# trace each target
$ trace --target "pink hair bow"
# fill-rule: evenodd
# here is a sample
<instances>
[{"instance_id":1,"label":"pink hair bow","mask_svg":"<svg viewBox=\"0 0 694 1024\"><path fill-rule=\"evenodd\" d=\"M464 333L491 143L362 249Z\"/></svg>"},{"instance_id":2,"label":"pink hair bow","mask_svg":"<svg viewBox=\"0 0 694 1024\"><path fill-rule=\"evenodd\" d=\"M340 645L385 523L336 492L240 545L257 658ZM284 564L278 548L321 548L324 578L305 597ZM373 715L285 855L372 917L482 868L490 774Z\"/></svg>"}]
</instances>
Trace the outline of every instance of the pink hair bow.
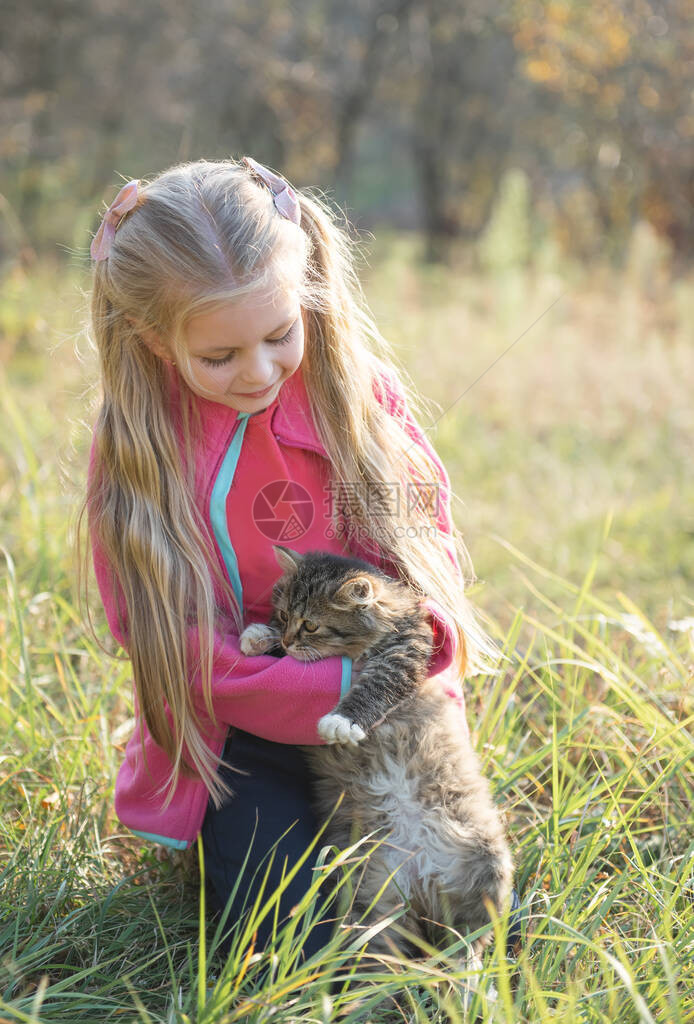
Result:
<instances>
[{"instance_id":1,"label":"pink hair bow","mask_svg":"<svg viewBox=\"0 0 694 1024\"><path fill-rule=\"evenodd\" d=\"M138 190L139 180L132 180L122 187L104 215L102 222L90 245L90 252L93 260L98 261L108 259L115 235L116 229L122 217L136 206L138 199Z\"/></svg>"},{"instance_id":2,"label":"pink hair bow","mask_svg":"<svg viewBox=\"0 0 694 1024\"><path fill-rule=\"evenodd\" d=\"M282 216L299 226L301 219L300 205L295 192L286 181L250 157L243 157L242 161L257 175L263 180L273 194L274 205Z\"/></svg>"}]
</instances>

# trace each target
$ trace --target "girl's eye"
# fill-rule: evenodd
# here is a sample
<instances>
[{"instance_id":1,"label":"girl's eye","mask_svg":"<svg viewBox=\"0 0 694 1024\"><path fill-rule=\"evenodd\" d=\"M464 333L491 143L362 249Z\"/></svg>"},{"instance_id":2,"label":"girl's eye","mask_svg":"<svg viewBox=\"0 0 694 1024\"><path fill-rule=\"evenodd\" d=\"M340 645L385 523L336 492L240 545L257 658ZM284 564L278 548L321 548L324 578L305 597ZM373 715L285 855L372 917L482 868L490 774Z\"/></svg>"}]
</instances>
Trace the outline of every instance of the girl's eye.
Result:
<instances>
[{"instance_id":1,"label":"girl's eye","mask_svg":"<svg viewBox=\"0 0 694 1024\"><path fill-rule=\"evenodd\" d=\"M231 361L235 352L232 350L228 355L220 359L212 359L207 357L199 356L200 360L205 364L213 367L217 367L225 365Z\"/></svg>"},{"instance_id":2,"label":"girl's eye","mask_svg":"<svg viewBox=\"0 0 694 1024\"><path fill-rule=\"evenodd\" d=\"M315 632L319 628L318 624L313 622L310 620L304 620L303 624L306 631L311 633Z\"/></svg>"},{"instance_id":3,"label":"girl's eye","mask_svg":"<svg viewBox=\"0 0 694 1024\"><path fill-rule=\"evenodd\" d=\"M236 350L232 349L227 356L220 359L213 359L202 356L199 357L204 364L214 367L219 367L228 364L234 357ZM268 343L274 346L278 346L288 343L292 335L298 321L295 321L285 335L277 339L268 339Z\"/></svg>"},{"instance_id":4,"label":"girl's eye","mask_svg":"<svg viewBox=\"0 0 694 1024\"><path fill-rule=\"evenodd\" d=\"M268 342L273 345L283 345L289 341L293 333L295 328L298 321L295 321L286 333L281 337L277 339L268 339Z\"/></svg>"}]
</instances>

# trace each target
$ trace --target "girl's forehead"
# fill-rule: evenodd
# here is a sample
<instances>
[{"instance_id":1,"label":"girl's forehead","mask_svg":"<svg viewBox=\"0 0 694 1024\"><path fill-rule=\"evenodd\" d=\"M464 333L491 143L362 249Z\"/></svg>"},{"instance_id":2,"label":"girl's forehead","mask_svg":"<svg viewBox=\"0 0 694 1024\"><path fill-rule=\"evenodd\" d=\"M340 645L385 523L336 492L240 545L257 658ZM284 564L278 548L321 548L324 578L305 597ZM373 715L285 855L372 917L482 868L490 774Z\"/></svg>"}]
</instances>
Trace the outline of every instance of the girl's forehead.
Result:
<instances>
[{"instance_id":1,"label":"girl's forehead","mask_svg":"<svg viewBox=\"0 0 694 1024\"><path fill-rule=\"evenodd\" d=\"M277 335L288 328L300 313L300 305L298 293L292 290L275 288L243 299L221 303L204 312L195 315L188 320L185 332L189 345L214 343L218 339L222 339L228 348L232 337L236 346L253 345L269 336Z\"/></svg>"}]
</instances>

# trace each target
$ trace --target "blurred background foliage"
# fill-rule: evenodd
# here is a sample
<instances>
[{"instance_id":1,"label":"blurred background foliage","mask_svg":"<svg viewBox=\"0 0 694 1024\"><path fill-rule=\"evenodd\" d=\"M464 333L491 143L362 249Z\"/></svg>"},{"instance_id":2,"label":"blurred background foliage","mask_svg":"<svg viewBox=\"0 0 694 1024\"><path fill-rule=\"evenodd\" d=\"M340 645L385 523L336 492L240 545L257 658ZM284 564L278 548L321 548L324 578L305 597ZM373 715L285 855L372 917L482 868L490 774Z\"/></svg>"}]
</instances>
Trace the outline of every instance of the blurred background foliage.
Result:
<instances>
[{"instance_id":1,"label":"blurred background foliage","mask_svg":"<svg viewBox=\"0 0 694 1024\"><path fill-rule=\"evenodd\" d=\"M111 199L120 177L145 177L180 159L249 154L280 170L296 184L322 186L361 227L384 223L420 231L427 260L446 260L455 240L480 240L481 264L523 263L540 243L575 257L624 259L636 223L647 223L667 246L677 269L691 257L694 244L692 149L694 142L694 19L690 0L465 0L201 0L189 5L176 0L5 0L0 9L0 257L83 254L102 199ZM506 226L515 205L516 236Z\"/></svg>"}]
</instances>

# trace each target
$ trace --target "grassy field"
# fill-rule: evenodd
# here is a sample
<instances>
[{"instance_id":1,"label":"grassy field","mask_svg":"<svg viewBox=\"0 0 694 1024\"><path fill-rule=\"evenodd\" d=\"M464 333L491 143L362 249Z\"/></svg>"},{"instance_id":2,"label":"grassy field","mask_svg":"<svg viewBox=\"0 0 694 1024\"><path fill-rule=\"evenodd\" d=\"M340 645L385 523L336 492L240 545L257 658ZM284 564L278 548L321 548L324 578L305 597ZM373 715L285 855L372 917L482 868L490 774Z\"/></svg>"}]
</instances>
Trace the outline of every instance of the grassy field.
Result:
<instances>
[{"instance_id":1,"label":"grassy field","mask_svg":"<svg viewBox=\"0 0 694 1024\"><path fill-rule=\"evenodd\" d=\"M388 1011L387 993L404 988L407 1003L394 1019L528 1021L685 1024L694 1019L694 773L692 740L694 649L694 474L691 469L694 428L694 277L671 280L657 248L637 238L625 269L561 267L546 257L529 269L481 274L462 256L449 272L417 265L415 241L381 234L362 276L377 321L422 392L433 400L431 437L449 470L457 497L454 511L479 575L474 597L507 657L497 677L473 676L466 686L472 736L507 818L517 865L517 885L529 908L517 957L501 956L503 921L474 1008L465 1013L454 946L422 965L384 964L380 975L366 977L343 931L317 961L297 965L296 952L311 916L298 914L271 962L253 955L250 924L226 964L215 953L215 927L201 924L197 852L163 858L119 825L112 808L114 779L133 723L129 665L108 655L112 647L99 607L93 609L104 651L88 637L76 607L72 536L94 410L94 359L81 337L81 292L88 284L79 271L43 264L5 276L0 298L0 534L3 581L0 636L0 1022L172 1022L381 1020ZM494 1005L483 996L487 981L499 992Z\"/></svg>"}]
</instances>

